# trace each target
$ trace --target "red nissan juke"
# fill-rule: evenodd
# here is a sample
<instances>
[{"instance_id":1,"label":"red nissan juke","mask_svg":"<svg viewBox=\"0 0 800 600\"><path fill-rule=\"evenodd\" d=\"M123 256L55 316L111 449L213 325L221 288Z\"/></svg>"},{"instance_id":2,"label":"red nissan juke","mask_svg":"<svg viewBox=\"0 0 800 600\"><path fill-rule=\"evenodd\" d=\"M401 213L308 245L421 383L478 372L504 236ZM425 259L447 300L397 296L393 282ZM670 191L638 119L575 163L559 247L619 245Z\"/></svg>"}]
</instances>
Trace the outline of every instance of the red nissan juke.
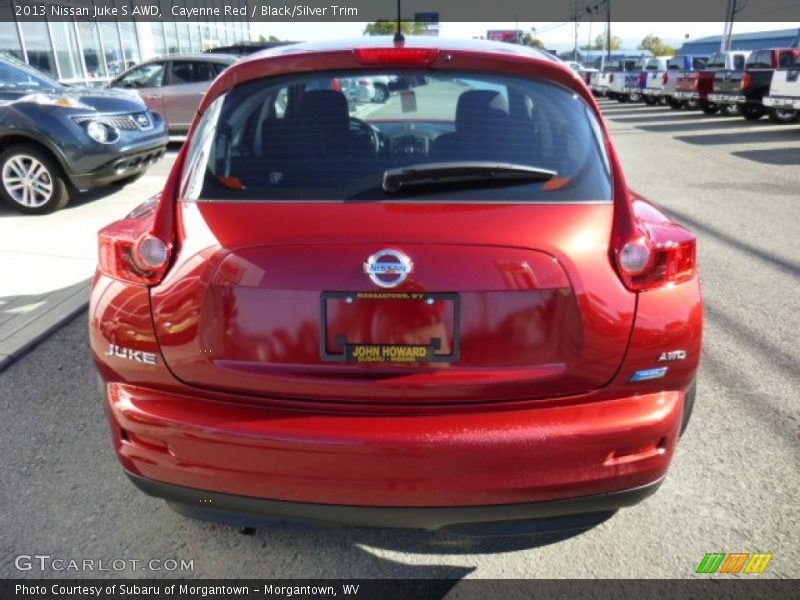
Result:
<instances>
[{"instance_id":1,"label":"red nissan juke","mask_svg":"<svg viewBox=\"0 0 800 600\"><path fill-rule=\"evenodd\" d=\"M288 46L253 55L230 67L211 85L162 193L99 233L99 262L90 307L91 342L116 453L130 480L186 515L254 526L280 519L355 525L512 533L586 525L645 498L662 483L692 408L701 347L703 310L694 235L628 187L596 102L582 80L550 55L519 46L479 41L451 41L425 37L396 42L386 38ZM379 80L391 91L386 103L363 102L358 87Z\"/></svg>"}]
</instances>

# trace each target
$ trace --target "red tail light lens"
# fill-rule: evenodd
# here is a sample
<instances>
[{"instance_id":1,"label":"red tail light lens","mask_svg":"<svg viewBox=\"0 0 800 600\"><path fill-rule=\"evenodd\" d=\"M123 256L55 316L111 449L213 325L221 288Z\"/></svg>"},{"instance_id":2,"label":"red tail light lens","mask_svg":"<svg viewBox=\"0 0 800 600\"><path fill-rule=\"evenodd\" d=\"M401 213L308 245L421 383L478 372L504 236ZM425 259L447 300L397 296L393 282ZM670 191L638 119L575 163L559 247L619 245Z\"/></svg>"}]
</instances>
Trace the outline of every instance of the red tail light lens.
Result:
<instances>
[{"instance_id":1,"label":"red tail light lens","mask_svg":"<svg viewBox=\"0 0 800 600\"><path fill-rule=\"evenodd\" d=\"M138 207L123 219L111 224L100 231L98 252L100 272L110 277L131 283L143 285L157 285L163 278L167 269L172 249L172 243L152 234L153 220L159 197L157 196Z\"/></svg>"},{"instance_id":2,"label":"red tail light lens","mask_svg":"<svg viewBox=\"0 0 800 600\"><path fill-rule=\"evenodd\" d=\"M611 73L609 77L609 83L613 83L615 77L614 73Z\"/></svg>"},{"instance_id":3,"label":"red tail light lens","mask_svg":"<svg viewBox=\"0 0 800 600\"><path fill-rule=\"evenodd\" d=\"M647 73L642 71L639 75L639 83L640 87L645 87L647 78Z\"/></svg>"},{"instance_id":4,"label":"red tail light lens","mask_svg":"<svg viewBox=\"0 0 800 600\"><path fill-rule=\"evenodd\" d=\"M391 47L387 48L360 48L353 51L357 61L363 64L413 64L420 65L433 63L438 56L440 50L431 48L420 48Z\"/></svg>"},{"instance_id":5,"label":"red tail light lens","mask_svg":"<svg viewBox=\"0 0 800 600\"><path fill-rule=\"evenodd\" d=\"M752 74L748 72L745 72L741 82L741 88L742 90L746 90L751 86L752 80Z\"/></svg>"},{"instance_id":6,"label":"red tail light lens","mask_svg":"<svg viewBox=\"0 0 800 600\"><path fill-rule=\"evenodd\" d=\"M638 292L683 282L692 278L696 272L696 238L687 230L679 226L667 222L644 226L636 237L625 242L617 253L618 268L623 282L630 290Z\"/></svg>"},{"instance_id":7,"label":"red tail light lens","mask_svg":"<svg viewBox=\"0 0 800 600\"><path fill-rule=\"evenodd\" d=\"M662 84L665 85L668 83L669 79L669 73L667 72L665 72L662 79Z\"/></svg>"}]
</instances>

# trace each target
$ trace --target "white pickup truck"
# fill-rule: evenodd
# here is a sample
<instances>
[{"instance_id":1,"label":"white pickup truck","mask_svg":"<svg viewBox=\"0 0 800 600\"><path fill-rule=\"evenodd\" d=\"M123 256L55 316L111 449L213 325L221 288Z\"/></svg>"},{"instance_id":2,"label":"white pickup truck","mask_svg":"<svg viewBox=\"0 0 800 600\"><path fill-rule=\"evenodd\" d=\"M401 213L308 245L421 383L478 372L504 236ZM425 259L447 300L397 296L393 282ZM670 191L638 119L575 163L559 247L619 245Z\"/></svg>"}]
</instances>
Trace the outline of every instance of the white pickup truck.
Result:
<instances>
[{"instance_id":1,"label":"white pickup truck","mask_svg":"<svg viewBox=\"0 0 800 600\"><path fill-rule=\"evenodd\" d=\"M605 96L609 88L611 71L598 71L591 74L590 79L590 87L594 94L598 96Z\"/></svg>"},{"instance_id":2,"label":"white pickup truck","mask_svg":"<svg viewBox=\"0 0 800 600\"><path fill-rule=\"evenodd\" d=\"M650 105L659 104L666 104L666 99L664 95L665 76L667 75L667 64L671 57L667 56L660 56L648 60L645 64L644 70L646 73L645 87L642 91L645 103Z\"/></svg>"},{"instance_id":3,"label":"white pickup truck","mask_svg":"<svg viewBox=\"0 0 800 600\"><path fill-rule=\"evenodd\" d=\"M800 64L795 64L794 66L786 69L777 69L773 72L771 80L769 94L762 99L764 105L775 110L785 111L790 110L800 111Z\"/></svg>"}]
</instances>

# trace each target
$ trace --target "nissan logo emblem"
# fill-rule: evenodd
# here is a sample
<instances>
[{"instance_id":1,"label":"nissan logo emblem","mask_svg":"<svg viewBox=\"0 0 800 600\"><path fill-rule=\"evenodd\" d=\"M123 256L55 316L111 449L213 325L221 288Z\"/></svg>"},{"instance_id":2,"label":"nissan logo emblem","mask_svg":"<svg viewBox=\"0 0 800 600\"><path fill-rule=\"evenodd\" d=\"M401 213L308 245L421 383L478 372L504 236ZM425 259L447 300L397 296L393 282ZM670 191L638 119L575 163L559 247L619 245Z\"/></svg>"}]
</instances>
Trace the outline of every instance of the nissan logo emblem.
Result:
<instances>
[{"instance_id":1,"label":"nissan logo emblem","mask_svg":"<svg viewBox=\"0 0 800 600\"><path fill-rule=\"evenodd\" d=\"M364 271L373 283L382 288L392 288L398 286L404 282L412 270L413 264L410 258L401 251L392 249L383 249L371 255L364 264Z\"/></svg>"}]
</instances>

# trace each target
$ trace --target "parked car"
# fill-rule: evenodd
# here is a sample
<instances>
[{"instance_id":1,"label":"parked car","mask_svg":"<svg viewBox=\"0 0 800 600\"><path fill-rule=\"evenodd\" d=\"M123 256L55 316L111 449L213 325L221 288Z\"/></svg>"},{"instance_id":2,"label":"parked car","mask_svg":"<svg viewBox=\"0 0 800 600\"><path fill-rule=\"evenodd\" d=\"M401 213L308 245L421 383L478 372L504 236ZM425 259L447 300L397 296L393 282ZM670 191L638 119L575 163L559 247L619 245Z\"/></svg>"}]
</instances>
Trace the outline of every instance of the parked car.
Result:
<instances>
[{"instance_id":1,"label":"parked car","mask_svg":"<svg viewBox=\"0 0 800 600\"><path fill-rule=\"evenodd\" d=\"M800 53L799 48L781 48L779 49L764 49L755 51L748 57L744 70L722 70L715 73L713 90L708 97L710 101L720 105L736 105L745 119L756 120L768 114L770 119L777 122L787 122L795 119L792 110L764 107L763 98L769 94L773 71L779 68L788 68L794 66Z\"/></svg>"},{"instance_id":2,"label":"parked car","mask_svg":"<svg viewBox=\"0 0 800 600\"><path fill-rule=\"evenodd\" d=\"M99 232L100 256L89 312L91 344L117 458L133 483L187 515L256 526L263 515L355 525L424 528L466 532L521 533L546 527L584 526L649 495L663 480L692 409L702 334L702 304L693 234L629 188L596 102L570 69L536 49L493 42L409 36L402 45L387 37L299 45L234 64L215 81L203 100L192 135L174 164L163 193ZM356 76L426 74L430 83L416 92L414 111L371 110L369 121L350 117L345 96L334 89L308 89L308 80ZM287 100L286 112L272 110L279 97Z\"/></svg>"},{"instance_id":3,"label":"parked car","mask_svg":"<svg viewBox=\"0 0 800 600\"><path fill-rule=\"evenodd\" d=\"M10 56L2 55L0 61L0 193L7 204L19 211L32 214L48 213L64 207L75 193L111 183L124 184L136 178L163 155L167 141L166 129L162 119L147 108L141 100L119 93L65 86Z\"/></svg>"},{"instance_id":4,"label":"parked car","mask_svg":"<svg viewBox=\"0 0 800 600\"><path fill-rule=\"evenodd\" d=\"M237 61L237 56L217 54L201 54L197 55L179 55L155 58L144 62L128 70L110 82L107 87L111 89L123 89L134 90L152 110L161 114L166 121L171 134L181 134L187 132L203 95L215 78L230 65Z\"/></svg>"},{"instance_id":5,"label":"parked car","mask_svg":"<svg viewBox=\"0 0 800 600\"><path fill-rule=\"evenodd\" d=\"M222 46L218 46L204 51L205 53L231 55L241 57L265 50L271 49L277 47L295 44L300 42L288 41L267 41L263 42L257 41L244 41L236 43Z\"/></svg>"},{"instance_id":6,"label":"parked car","mask_svg":"<svg viewBox=\"0 0 800 600\"><path fill-rule=\"evenodd\" d=\"M785 69L776 69L773 73L771 82L769 95L764 97L763 101L765 106L772 110L793 111L797 115L800 110L800 63L796 63L795 66Z\"/></svg>"},{"instance_id":7,"label":"parked car","mask_svg":"<svg viewBox=\"0 0 800 600\"><path fill-rule=\"evenodd\" d=\"M697 100L691 99L683 99L676 96L678 88L694 74L704 69L708 60L708 55L678 55L669 59L667 63L666 80L664 84L663 93L667 103L672 109L690 108L691 109L698 108Z\"/></svg>"},{"instance_id":8,"label":"parked car","mask_svg":"<svg viewBox=\"0 0 800 600\"><path fill-rule=\"evenodd\" d=\"M704 70L689 73L676 84L675 98L679 101L686 103L687 107L697 105L705 114L714 114L720 111L720 106L708 100L708 94L713 91L715 72L723 70L743 70L750 51L738 51L715 52L709 57ZM731 105L727 105L722 108L729 114ZM732 107L738 111L737 107Z\"/></svg>"},{"instance_id":9,"label":"parked car","mask_svg":"<svg viewBox=\"0 0 800 600\"><path fill-rule=\"evenodd\" d=\"M625 72L618 75L621 81L620 90L616 97L619 102L637 102L641 101L643 96L642 92L644 88L646 79L646 73L644 69L647 59L639 59L627 65Z\"/></svg>"},{"instance_id":10,"label":"parked car","mask_svg":"<svg viewBox=\"0 0 800 600\"><path fill-rule=\"evenodd\" d=\"M595 96L605 96L610 86L610 79L613 72L613 66L606 69L608 70L599 71L592 73L590 77L590 88Z\"/></svg>"},{"instance_id":11,"label":"parked car","mask_svg":"<svg viewBox=\"0 0 800 600\"><path fill-rule=\"evenodd\" d=\"M669 78L667 71L667 64L671 57L667 56L661 56L648 59L645 65L645 69L646 75L644 88L642 90L644 102L650 105L659 104L666 104L666 97L664 93L664 88Z\"/></svg>"}]
</instances>

